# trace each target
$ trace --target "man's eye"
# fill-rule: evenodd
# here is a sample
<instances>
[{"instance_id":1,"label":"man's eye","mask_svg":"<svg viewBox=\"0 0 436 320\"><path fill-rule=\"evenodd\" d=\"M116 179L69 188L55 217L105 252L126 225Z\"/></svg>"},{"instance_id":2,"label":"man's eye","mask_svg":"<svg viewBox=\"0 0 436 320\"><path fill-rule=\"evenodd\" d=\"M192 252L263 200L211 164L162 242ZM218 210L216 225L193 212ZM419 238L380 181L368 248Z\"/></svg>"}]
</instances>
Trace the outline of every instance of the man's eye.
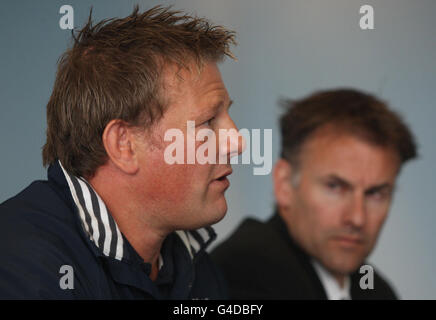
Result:
<instances>
[{"instance_id":1,"label":"man's eye","mask_svg":"<svg viewBox=\"0 0 436 320\"><path fill-rule=\"evenodd\" d=\"M340 186L339 183L335 182L327 182L327 187L332 190L335 190L339 189Z\"/></svg>"},{"instance_id":2,"label":"man's eye","mask_svg":"<svg viewBox=\"0 0 436 320\"><path fill-rule=\"evenodd\" d=\"M215 118L216 117L213 117L203 123L203 125L210 126L212 122Z\"/></svg>"},{"instance_id":3,"label":"man's eye","mask_svg":"<svg viewBox=\"0 0 436 320\"><path fill-rule=\"evenodd\" d=\"M344 190L344 186L340 183L333 181L329 182L327 182L326 185L328 191L337 194L339 194L346 190Z\"/></svg>"},{"instance_id":4,"label":"man's eye","mask_svg":"<svg viewBox=\"0 0 436 320\"><path fill-rule=\"evenodd\" d=\"M367 196L368 196L373 199L377 200L381 200L386 199L389 197L389 192L384 191L380 190L376 190L368 192L367 191Z\"/></svg>"}]
</instances>

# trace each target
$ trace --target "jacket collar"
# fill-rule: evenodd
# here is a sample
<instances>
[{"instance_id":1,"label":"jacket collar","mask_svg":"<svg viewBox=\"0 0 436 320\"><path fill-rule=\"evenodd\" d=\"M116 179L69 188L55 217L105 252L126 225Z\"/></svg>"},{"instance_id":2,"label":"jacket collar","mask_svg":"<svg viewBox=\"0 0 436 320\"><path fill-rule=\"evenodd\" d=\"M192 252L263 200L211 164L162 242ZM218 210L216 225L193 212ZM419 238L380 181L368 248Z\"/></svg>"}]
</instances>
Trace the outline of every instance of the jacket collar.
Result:
<instances>
[{"instance_id":1,"label":"jacket collar","mask_svg":"<svg viewBox=\"0 0 436 320\"><path fill-rule=\"evenodd\" d=\"M101 198L88 182L84 178L75 176L67 172L63 167L59 160L50 166L48 172L49 181L52 180L63 187L69 193L67 197L72 199L80 220L82 228L87 236L97 248L99 253L106 257L121 261L128 260L135 260L139 257L128 242L121 232L118 226ZM212 227L209 226L195 230L179 230L174 233L179 237L192 260L199 254L204 251L216 238L216 233ZM160 268L163 262L160 258Z\"/></svg>"},{"instance_id":2,"label":"jacket collar","mask_svg":"<svg viewBox=\"0 0 436 320\"><path fill-rule=\"evenodd\" d=\"M327 300L327 295L322 283L316 272L314 267L311 262L311 258L300 246L293 238L289 231L285 223L276 209L274 214L267 223L280 235L281 240L289 246L291 250L295 255L295 258L298 259L299 263L304 271L308 279L310 279L306 284L308 287L311 294L316 299Z\"/></svg>"}]
</instances>

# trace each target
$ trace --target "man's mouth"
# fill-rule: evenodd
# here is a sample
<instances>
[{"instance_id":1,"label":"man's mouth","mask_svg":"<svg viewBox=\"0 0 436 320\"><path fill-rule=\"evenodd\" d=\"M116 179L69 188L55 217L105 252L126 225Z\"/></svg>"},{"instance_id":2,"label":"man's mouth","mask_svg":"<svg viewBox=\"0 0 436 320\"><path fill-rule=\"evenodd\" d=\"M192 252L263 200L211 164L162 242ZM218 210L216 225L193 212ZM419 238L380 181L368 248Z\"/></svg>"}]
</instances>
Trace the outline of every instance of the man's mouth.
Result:
<instances>
[{"instance_id":1,"label":"man's mouth","mask_svg":"<svg viewBox=\"0 0 436 320\"><path fill-rule=\"evenodd\" d=\"M230 169L227 169L217 176L218 177L213 180L223 181L227 179L227 176L231 175L233 171L232 168L228 168Z\"/></svg>"},{"instance_id":2,"label":"man's mouth","mask_svg":"<svg viewBox=\"0 0 436 320\"><path fill-rule=\"evenodd\" d=\"M231 168L224 171L220 174L213 180L212 179L211 185L213 185L213 186L223 190L224 192L230 185L230 183L226 176L228 176L232 174L232 170Z\"/></svg>"},{"instance_id":3,"label":"man's mouth","mask_svg":"<svg viewBox=\"0 0 436 320\"><path fill-rule=\"evenodd\" d=\"M350 247L355 247L359 246L363 244L363 240L361 237L343 236L336 236L338 237L334 237L333 240L338 243L342 246L352 248Z\"/></svg>"}]
</instances>

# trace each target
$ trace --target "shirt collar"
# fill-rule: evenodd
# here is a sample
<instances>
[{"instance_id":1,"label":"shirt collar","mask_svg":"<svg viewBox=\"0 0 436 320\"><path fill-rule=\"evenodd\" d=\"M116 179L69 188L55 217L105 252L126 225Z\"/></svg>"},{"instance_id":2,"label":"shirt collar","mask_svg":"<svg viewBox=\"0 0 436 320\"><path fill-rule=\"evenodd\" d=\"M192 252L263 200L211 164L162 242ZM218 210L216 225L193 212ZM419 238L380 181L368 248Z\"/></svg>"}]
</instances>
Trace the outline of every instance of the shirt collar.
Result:
<instances>
[{"instance_id":1,"label":"shirt collar","mask_svg":"<svg viewBox=\"0 0 436 320\"><path fill-rule=\"evenodd\" d=\"M326 292L328 300L351 300L350 289L351 284L350 283L350 277L346 276L344 280L344 286L341 288L336 280L330 272L325 269L322 265L313 259L312 258L312 263L317 274Z\"/></svg>"},{"instance_id":2,"label":"shirt collar","mask_svg":"<svg viewBox=\"0 0 436 320\"><path fill-rule=\"evenodd\" d=\"M63 167L60 161L58 161L66 180L75 205L77 207L81 223L84 230L90 239L104 256L111 257L117 260L123 260L129 258L128 242L122 234L118 226L100 196L84 178L75 176L67 172ZM213 228L209 226L195 230L179 230L175 232L181 240L186 248L192 261L200 252L205 250L212 241L216 239L216 234ZM159 259L159 270L163 265L162 254Z\"/></svg>"}]
</instances>

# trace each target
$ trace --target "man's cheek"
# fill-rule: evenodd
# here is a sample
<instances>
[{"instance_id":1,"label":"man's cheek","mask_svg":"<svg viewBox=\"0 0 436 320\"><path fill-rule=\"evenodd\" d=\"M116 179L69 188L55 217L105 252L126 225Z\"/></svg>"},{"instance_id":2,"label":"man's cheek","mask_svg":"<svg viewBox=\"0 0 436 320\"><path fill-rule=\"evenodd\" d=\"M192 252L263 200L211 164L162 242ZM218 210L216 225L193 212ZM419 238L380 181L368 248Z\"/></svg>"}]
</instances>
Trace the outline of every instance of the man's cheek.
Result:
<instances>
[{"instance_id":1,"label":"man's cheek","mask_svg":"<svg viewBox=\"0 0 436 320\"><path fill-rule=\"evenodd\" d=\"M192 193L195 182L195 178L194 174L190 168L186 165L175 165L166 170L166 174L162 175L158 178L151 191L154 196L159 198L166 199L166 201L171 201L175 203L179 202L184 201L190 197L190 193Z\"/></svg>"}]
</instances>

